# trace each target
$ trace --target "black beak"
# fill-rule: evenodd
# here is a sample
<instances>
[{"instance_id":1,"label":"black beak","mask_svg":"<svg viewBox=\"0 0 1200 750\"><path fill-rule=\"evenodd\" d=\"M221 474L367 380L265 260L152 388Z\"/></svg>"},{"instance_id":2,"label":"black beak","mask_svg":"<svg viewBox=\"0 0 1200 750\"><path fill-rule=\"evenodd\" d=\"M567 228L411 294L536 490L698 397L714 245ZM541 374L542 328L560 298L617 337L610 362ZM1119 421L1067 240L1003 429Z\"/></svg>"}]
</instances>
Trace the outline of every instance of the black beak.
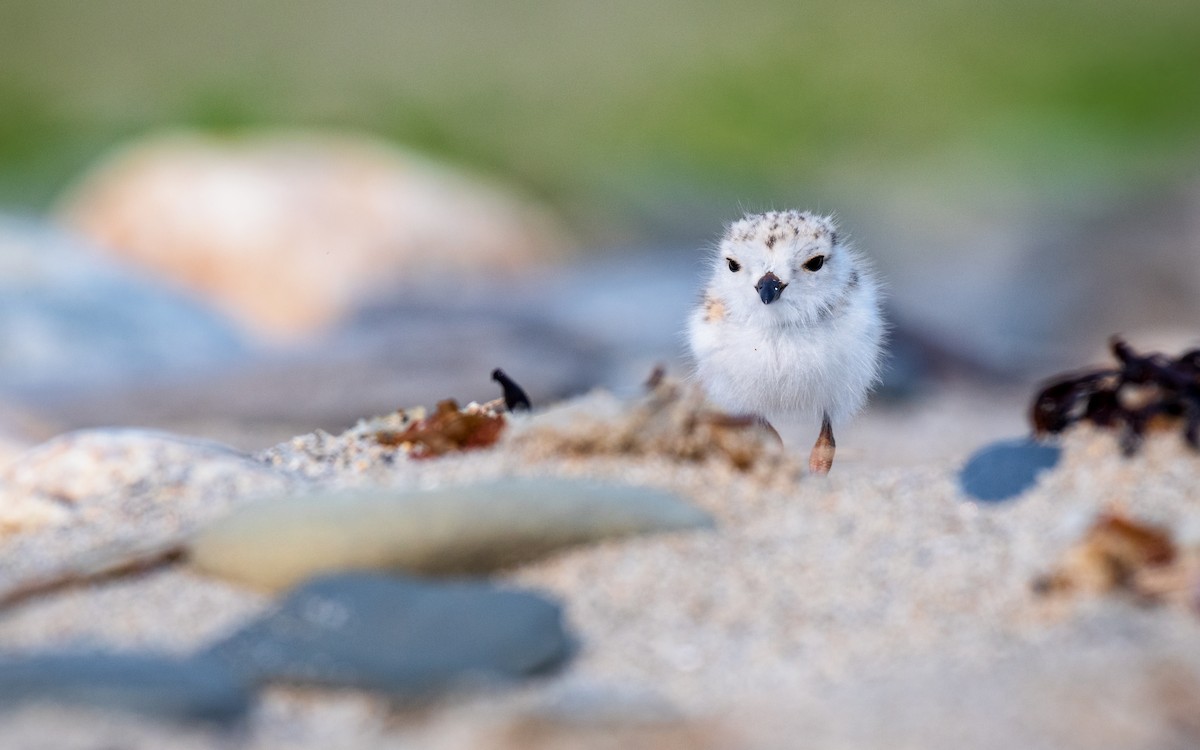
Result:
<instances>
[{"instance_id":1,"label":"black beak","mask_svg":"<svg viewBox=\"0 0 1200 750\"><path fill-rule=\"evenodd\" d=\"M779 298L783 290L786 286L774 273L766 273L758 282L755 287L759 294L761 299L764 304L770 304Z\"/></svg>"}]
</instances>

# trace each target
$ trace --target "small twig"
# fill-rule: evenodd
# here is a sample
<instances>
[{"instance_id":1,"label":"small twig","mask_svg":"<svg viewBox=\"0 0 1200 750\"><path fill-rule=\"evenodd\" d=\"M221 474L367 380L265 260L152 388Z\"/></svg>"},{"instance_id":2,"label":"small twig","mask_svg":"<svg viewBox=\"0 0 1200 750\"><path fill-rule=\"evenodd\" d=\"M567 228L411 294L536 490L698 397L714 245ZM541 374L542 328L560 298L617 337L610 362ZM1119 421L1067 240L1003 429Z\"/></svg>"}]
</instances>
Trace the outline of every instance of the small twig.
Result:
<instances>
[{"instance_id":1,"label":"small twig","mask_svg":"<svg viewBox=\"0 0 1200 750\"><path fill-rule=\"evenodd\" d=\"M502 370L498 368L492 372L492 379L500 384L503 390L503 395L506 407L511 412L519 410L531 410L532 406L528 397L524 390Z\"/></svg>"}]
</instances>

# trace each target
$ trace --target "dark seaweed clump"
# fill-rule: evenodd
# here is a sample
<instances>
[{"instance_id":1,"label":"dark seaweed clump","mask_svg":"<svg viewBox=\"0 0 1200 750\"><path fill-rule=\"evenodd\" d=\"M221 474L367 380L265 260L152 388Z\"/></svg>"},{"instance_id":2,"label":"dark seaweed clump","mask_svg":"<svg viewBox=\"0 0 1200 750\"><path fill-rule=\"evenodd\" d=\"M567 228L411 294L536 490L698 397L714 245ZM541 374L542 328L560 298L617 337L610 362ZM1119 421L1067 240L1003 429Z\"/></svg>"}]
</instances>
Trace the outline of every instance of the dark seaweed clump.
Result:
<instances>
[{"instance_id":1,"label":"dark seaweed clump","mask_svg":"<svg viewBox=\"0 0 1200 750\"><path fill-rule=\"evenodd\" d=\"M1121 449L1126 456L1136 453L1148 428L1153 425L1174 426L1182 429L1184 440L1194 450L1200 450L1200 349L1193 349L1173 358L1161 353L1139 354L1120 338L1114 336L1109 344L1118 366L1061 376L1050 381L1035 397L1030 414L1035 433L1041 436L1060 433L1071 425L1082 422L1119 431Z\"/></svg>"}]
</instances>

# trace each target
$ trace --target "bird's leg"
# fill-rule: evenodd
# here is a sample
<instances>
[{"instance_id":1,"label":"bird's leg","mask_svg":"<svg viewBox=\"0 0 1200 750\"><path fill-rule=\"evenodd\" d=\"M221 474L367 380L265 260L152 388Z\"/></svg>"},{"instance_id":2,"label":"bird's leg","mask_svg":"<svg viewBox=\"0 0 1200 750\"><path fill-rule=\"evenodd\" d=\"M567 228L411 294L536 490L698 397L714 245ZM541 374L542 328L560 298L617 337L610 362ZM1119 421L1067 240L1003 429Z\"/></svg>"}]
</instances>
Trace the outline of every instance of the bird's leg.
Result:
<instances>
[{"instance_id":1,"label":"bird's leg","mask_svg":"<svg viewBox=\"0 0 1200 750\"><path fill-rule=\"evenodd\" d=\"M829 415L824 413L820 433L810 455L809 466L810 473L820 475L827 475L832 465L836 447Z\"/></svg>"}]
</instances>

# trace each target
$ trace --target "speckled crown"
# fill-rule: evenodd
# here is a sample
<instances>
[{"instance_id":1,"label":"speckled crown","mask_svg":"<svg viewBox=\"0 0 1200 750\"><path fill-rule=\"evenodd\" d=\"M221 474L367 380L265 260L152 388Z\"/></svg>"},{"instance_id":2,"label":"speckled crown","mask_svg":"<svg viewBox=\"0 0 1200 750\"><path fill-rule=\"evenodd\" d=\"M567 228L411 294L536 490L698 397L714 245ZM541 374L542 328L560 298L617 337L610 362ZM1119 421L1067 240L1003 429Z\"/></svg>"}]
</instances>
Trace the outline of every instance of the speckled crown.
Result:
<instances>
[{"instance_id":1,"label":"speckled crown","mask_svg":"<svg viewBox=\"0 0 1200 750\"><path fill-rule=\"evenodd\" d=\"M799 238L819 239L824 235L828 235L831 245L837 242L836 226L830 217L817 216L807 212L788 210L745 215L742 219L731 223L725 235L725 240L734 242L745 243L759 242L770 248L781 240L793 240Z\"/></svg>"}]
</instances>

